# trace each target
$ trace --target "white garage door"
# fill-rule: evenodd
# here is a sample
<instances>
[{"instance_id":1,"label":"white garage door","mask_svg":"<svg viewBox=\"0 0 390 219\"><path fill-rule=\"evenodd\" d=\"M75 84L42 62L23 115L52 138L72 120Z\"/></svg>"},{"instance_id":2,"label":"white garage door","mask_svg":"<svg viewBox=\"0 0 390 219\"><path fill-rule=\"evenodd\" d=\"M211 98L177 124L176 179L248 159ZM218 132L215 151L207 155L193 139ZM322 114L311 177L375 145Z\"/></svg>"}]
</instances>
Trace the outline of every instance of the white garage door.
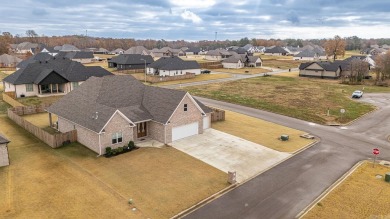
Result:
<instances>
[{"instance_id":1,"label":"white garage door","mask_svg":"<svg viewBox=\"0 0 390 219\"><path fill-rule=\"evenodd\" d=\"M198 122L194 122L196 123L193 123L181 126L175 127L172 130L172 141L173 141L190 136L199 134L198 133Z\"/></svg>"},{"instance_id":2,"label":"white garage door","mask_svg":"<svg viewBox=\"0 0 390 219\"><path fill-rule=\"evenodd\" d=\"M207 116L203 118L203 129L207 129L210 128L210 118L211 117Z\"/></svg>"}]
</instances>

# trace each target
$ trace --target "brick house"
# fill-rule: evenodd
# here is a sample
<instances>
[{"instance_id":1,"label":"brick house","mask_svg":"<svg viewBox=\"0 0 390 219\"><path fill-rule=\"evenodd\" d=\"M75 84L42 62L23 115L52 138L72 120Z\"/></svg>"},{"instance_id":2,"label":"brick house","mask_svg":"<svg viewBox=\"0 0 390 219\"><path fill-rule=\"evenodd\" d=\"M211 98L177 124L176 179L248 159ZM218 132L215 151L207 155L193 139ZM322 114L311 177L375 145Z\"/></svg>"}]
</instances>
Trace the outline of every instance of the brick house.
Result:
<instances>
[{"instance_id":1,"label":"brick house","mask_svg":"<svg viewBox=\"0 0 390 219\"><path fill-rule=\"evenodd\" d=\"M118 76L92 77L82 84L79 89L73 91L46 109L50 116L55 113L58 117L57 125L59 132L66 132L76 129L78 141L100 155L104 154L106 147L116 148L125 145L130 141L138 141L146 138L156 140L164 143L168 143L186 137L203 133L203 130L210 127L211 119L211 110L200 102L193 98L188 92L144 85L133 77L124 75Z\"/></svg>"},{"instance_id":2,"label":"brick house","mask_svg":"<svg viewBox=\"0 0 390 219\"><path fill-rule=\"evenodd\" d=\"M7 145L10 141L6 139L6 138L1 135L0 136L0 167L4 166L8 166L9 164L9 160L8 149Z\"/></svg>"}]
</instances>

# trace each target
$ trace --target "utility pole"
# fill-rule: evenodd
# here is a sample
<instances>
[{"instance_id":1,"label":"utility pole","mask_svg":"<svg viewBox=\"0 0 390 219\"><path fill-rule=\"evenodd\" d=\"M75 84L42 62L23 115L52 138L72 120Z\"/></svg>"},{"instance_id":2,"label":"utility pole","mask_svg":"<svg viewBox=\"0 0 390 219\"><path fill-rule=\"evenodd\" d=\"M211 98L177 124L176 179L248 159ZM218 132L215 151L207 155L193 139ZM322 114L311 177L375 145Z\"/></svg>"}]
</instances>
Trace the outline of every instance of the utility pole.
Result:
<instances>
[{"instance_id":1,"label":"utility pole","mask_svg":"<svg viewBox=\"0 0 390 219\"><path fill-rule=\"evenodd\" d=\"M217 41L217 32L215 32L215 41Z\"/></svg>"}]
</instances>

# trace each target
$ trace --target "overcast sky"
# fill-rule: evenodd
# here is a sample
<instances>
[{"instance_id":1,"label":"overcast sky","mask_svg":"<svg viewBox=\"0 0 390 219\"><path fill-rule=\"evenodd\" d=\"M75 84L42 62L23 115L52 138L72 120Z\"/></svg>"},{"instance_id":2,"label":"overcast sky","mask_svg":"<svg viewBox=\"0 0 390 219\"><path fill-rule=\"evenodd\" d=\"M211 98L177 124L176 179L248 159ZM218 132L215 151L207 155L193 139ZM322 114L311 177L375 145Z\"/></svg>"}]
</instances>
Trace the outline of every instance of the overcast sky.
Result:
<instances>
[{"instance_id":1,"label":"overcast sky","mask_svg":"<svg viewBox=\"0 0 390 219\"><path fill-rule=\"evenodd\" d=\"M8 0L1 2L0 11L0 32L6 31L16 34L25 35L26 30L33 29L40 35L60 35L85 34L88 29L88 36L121 38L182 40L214 40L216 31L218 40L230 39L251 38L300 38L304 39L321 38L328 38L338 35L343 37L355 35L364 38L390 38L390 0L159 0L103 0Z\"/></svg>"}]
</instances>

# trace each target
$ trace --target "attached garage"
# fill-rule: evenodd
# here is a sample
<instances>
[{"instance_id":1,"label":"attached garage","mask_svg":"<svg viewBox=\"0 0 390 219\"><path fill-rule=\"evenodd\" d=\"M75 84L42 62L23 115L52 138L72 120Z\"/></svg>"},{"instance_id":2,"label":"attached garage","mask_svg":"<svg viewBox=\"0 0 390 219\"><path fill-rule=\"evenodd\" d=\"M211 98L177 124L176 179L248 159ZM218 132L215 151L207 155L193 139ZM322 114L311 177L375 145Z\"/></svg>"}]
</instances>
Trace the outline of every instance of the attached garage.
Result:
<instances>
[{"instance_id":1,"label":"attached garage","mask_svg":"<svg viewBox=\"0 0 390 219\"><path fill-rule=\"evenodd\" d=\"M198 122L194 122L194 123L189 124L176 127L175 126L172 130L172 141L173 141L187 137L194 135L196 135L199 133L198 130L199 125Z\"/></svg>"}]
</instances>

